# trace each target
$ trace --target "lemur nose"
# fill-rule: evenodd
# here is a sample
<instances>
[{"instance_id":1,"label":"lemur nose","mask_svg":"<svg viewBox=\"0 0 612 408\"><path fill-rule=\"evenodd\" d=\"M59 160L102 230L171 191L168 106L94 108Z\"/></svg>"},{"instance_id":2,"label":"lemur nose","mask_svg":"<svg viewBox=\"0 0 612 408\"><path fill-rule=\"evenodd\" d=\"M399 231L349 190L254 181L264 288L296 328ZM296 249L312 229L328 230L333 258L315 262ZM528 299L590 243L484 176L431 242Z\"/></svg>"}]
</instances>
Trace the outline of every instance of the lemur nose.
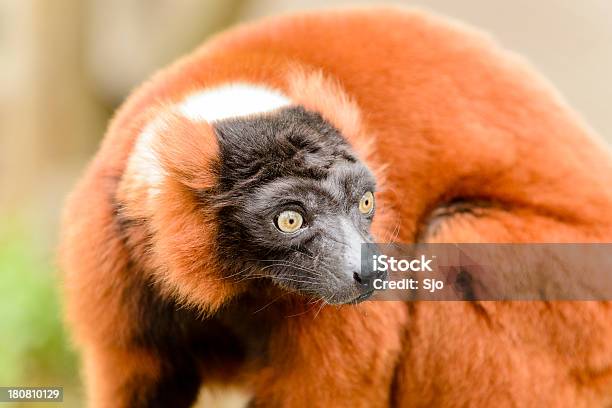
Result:
<instances>
[{"instance_id":1,"label":"lemur nose","mask_svg":"<svg viewBox=\"0 0 612 408\"><path fill-rule=\"evenodd\" d=\"M365 286L370 286L377 277L376 274L370 273L363 273L359 271L354 271L353 276L354 280L360 285Z\"/></svg>"},{"instance_id":2,"label":"lemur nose","mask_svg":"<svg viewBox=\"0 0 612 408\"><path fill-rule=\"evenodd\" d=\"M375 273L363 273L359 271L354 271L353 276L354 280L359 284L365 286L371 286L375 279L381 279L385 280L387 276L386 272L381 272L379 271Z\"/></svg>"},{"instance_id":3,"label":"lemur nose","mask_svg":"<svg viewBox=\"0 0 612 408\"><path fill-rule=\"evenodd\" d=\"M360 284L362 284L362 280L361 276L359 272L354 272L353 275L354 280Z\"/></svg>"}]
</instances>

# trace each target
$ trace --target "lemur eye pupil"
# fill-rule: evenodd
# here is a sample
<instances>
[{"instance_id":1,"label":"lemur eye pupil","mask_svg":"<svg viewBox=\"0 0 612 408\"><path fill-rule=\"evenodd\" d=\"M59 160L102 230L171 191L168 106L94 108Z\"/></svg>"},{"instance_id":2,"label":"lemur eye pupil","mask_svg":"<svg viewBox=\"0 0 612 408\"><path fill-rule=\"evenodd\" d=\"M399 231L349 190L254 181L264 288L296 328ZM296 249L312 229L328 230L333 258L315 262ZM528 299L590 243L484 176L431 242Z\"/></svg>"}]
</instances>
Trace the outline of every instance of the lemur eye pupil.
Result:
<instances>
[{"instance_id":1,"label":"lemur eye pupil","mask_svg":"<svg viewBox=\"0 0 612 408\"><path fill-rule=\"evenodd\" d=\"M374 197L372 192L368 191L361 198L359 204L359 210L362 214L366 215L371 213L373 211Z\"/></svg>"},{"instance_id":2,"label":"lemur eye pupil","mask_svg":"<svg viewBox=\"0 0 612 408\"><path fill-rule=\"evenodd\" d=\"M290 233L296 232L303 224L303 218L301 214L295 211L289 210L285 210L280 213L276 219L276 226L281 232Z\"/></svg>"}]
</instances>

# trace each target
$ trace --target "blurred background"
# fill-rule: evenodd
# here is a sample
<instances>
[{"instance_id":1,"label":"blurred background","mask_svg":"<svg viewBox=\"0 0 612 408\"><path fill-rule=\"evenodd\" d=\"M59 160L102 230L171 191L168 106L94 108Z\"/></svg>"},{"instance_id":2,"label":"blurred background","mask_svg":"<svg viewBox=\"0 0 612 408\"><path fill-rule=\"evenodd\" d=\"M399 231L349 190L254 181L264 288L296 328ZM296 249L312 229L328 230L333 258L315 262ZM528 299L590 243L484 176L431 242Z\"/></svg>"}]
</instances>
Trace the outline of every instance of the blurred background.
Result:
<instances>
[{"instance_id":1,"label":"blurred background","mask_svg":"<svg viewBox=\"0 0 612 408\"><path fill-rule=\"evenodd\" d=\"M81 407L82 392L78 374L78 363L62 324L58 272L54 262L58 222L63 199L101 139L108 119L130 90L159 68L192 49L209 35L233 24L280 12L348 4L382 4L376 1L282 0L0 0L0 386L52 385L65 387L65 406ZM464 21L490 32L505 46L526 56L543 74L549 78L598 133L612 141L612 80L612 2L608 0L516 0L512 1L468 0L416 0L395 2L429 9Z\"/></svg>"}]
</instances>

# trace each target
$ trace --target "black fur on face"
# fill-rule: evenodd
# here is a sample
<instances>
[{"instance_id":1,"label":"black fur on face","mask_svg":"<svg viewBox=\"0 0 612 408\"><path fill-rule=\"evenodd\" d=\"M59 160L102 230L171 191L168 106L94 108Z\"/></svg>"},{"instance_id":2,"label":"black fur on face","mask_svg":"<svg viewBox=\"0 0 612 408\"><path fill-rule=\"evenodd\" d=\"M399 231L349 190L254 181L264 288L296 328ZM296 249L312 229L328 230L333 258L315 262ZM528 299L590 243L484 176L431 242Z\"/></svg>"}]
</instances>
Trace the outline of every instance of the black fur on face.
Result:
<instances>
[{"instance_id":1,"label":"black fur on face","mask_svg":"<svg viewBox=\"0 0 612 408\"><path fill-rule=\"evenodd\" d=\"M215 123L214 128L219 141L220 157L218 164L219 184L217 190L206 199L217 211L219 223L219 254L225 265L230 264L236 277L267 277L280 287L336 304L360 301L368 297L371 292L367 287L373 277L361 275L361 243L371 242L370 225L375 211L365 214L359 208L359 203L365 192L375 192L375 180L368 168L359 161L342 135L318 114L299 107L288 107L266 115L225 120ZM299 213L303 220L301 228L291 233L280 231L278 216L288 210Z\"/></svg>"}]
</instances>

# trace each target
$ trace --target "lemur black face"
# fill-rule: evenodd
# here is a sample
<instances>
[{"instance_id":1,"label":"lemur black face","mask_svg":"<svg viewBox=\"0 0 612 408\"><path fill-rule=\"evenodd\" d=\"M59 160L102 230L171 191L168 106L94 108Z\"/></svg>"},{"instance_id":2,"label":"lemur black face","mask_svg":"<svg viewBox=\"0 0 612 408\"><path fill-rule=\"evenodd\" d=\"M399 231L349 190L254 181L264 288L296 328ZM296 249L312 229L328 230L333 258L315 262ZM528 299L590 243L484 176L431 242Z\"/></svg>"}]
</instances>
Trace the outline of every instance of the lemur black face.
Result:
<instances>
[{"instance_id":1,"label":"lemur black face","mask_svg":"<svg viewBox=\"0 0 612 408\"><path fill-rule=\"evenodd\" d=\"M319 115L299 107L290 107L257 117L224 120L216 123L214 127L219 141L220 152L219 173L219 191L214 198L214 204L218 209L220 255L244 274L269 278L281 287L323 299L329 303L343 303L361 301L369 295L368 284L371 277L361 275L361 243L370 241L370 226L375 210L374 198L375 182L373 175L357 158L339 132Z\"/></svg>"}]
</instances>

